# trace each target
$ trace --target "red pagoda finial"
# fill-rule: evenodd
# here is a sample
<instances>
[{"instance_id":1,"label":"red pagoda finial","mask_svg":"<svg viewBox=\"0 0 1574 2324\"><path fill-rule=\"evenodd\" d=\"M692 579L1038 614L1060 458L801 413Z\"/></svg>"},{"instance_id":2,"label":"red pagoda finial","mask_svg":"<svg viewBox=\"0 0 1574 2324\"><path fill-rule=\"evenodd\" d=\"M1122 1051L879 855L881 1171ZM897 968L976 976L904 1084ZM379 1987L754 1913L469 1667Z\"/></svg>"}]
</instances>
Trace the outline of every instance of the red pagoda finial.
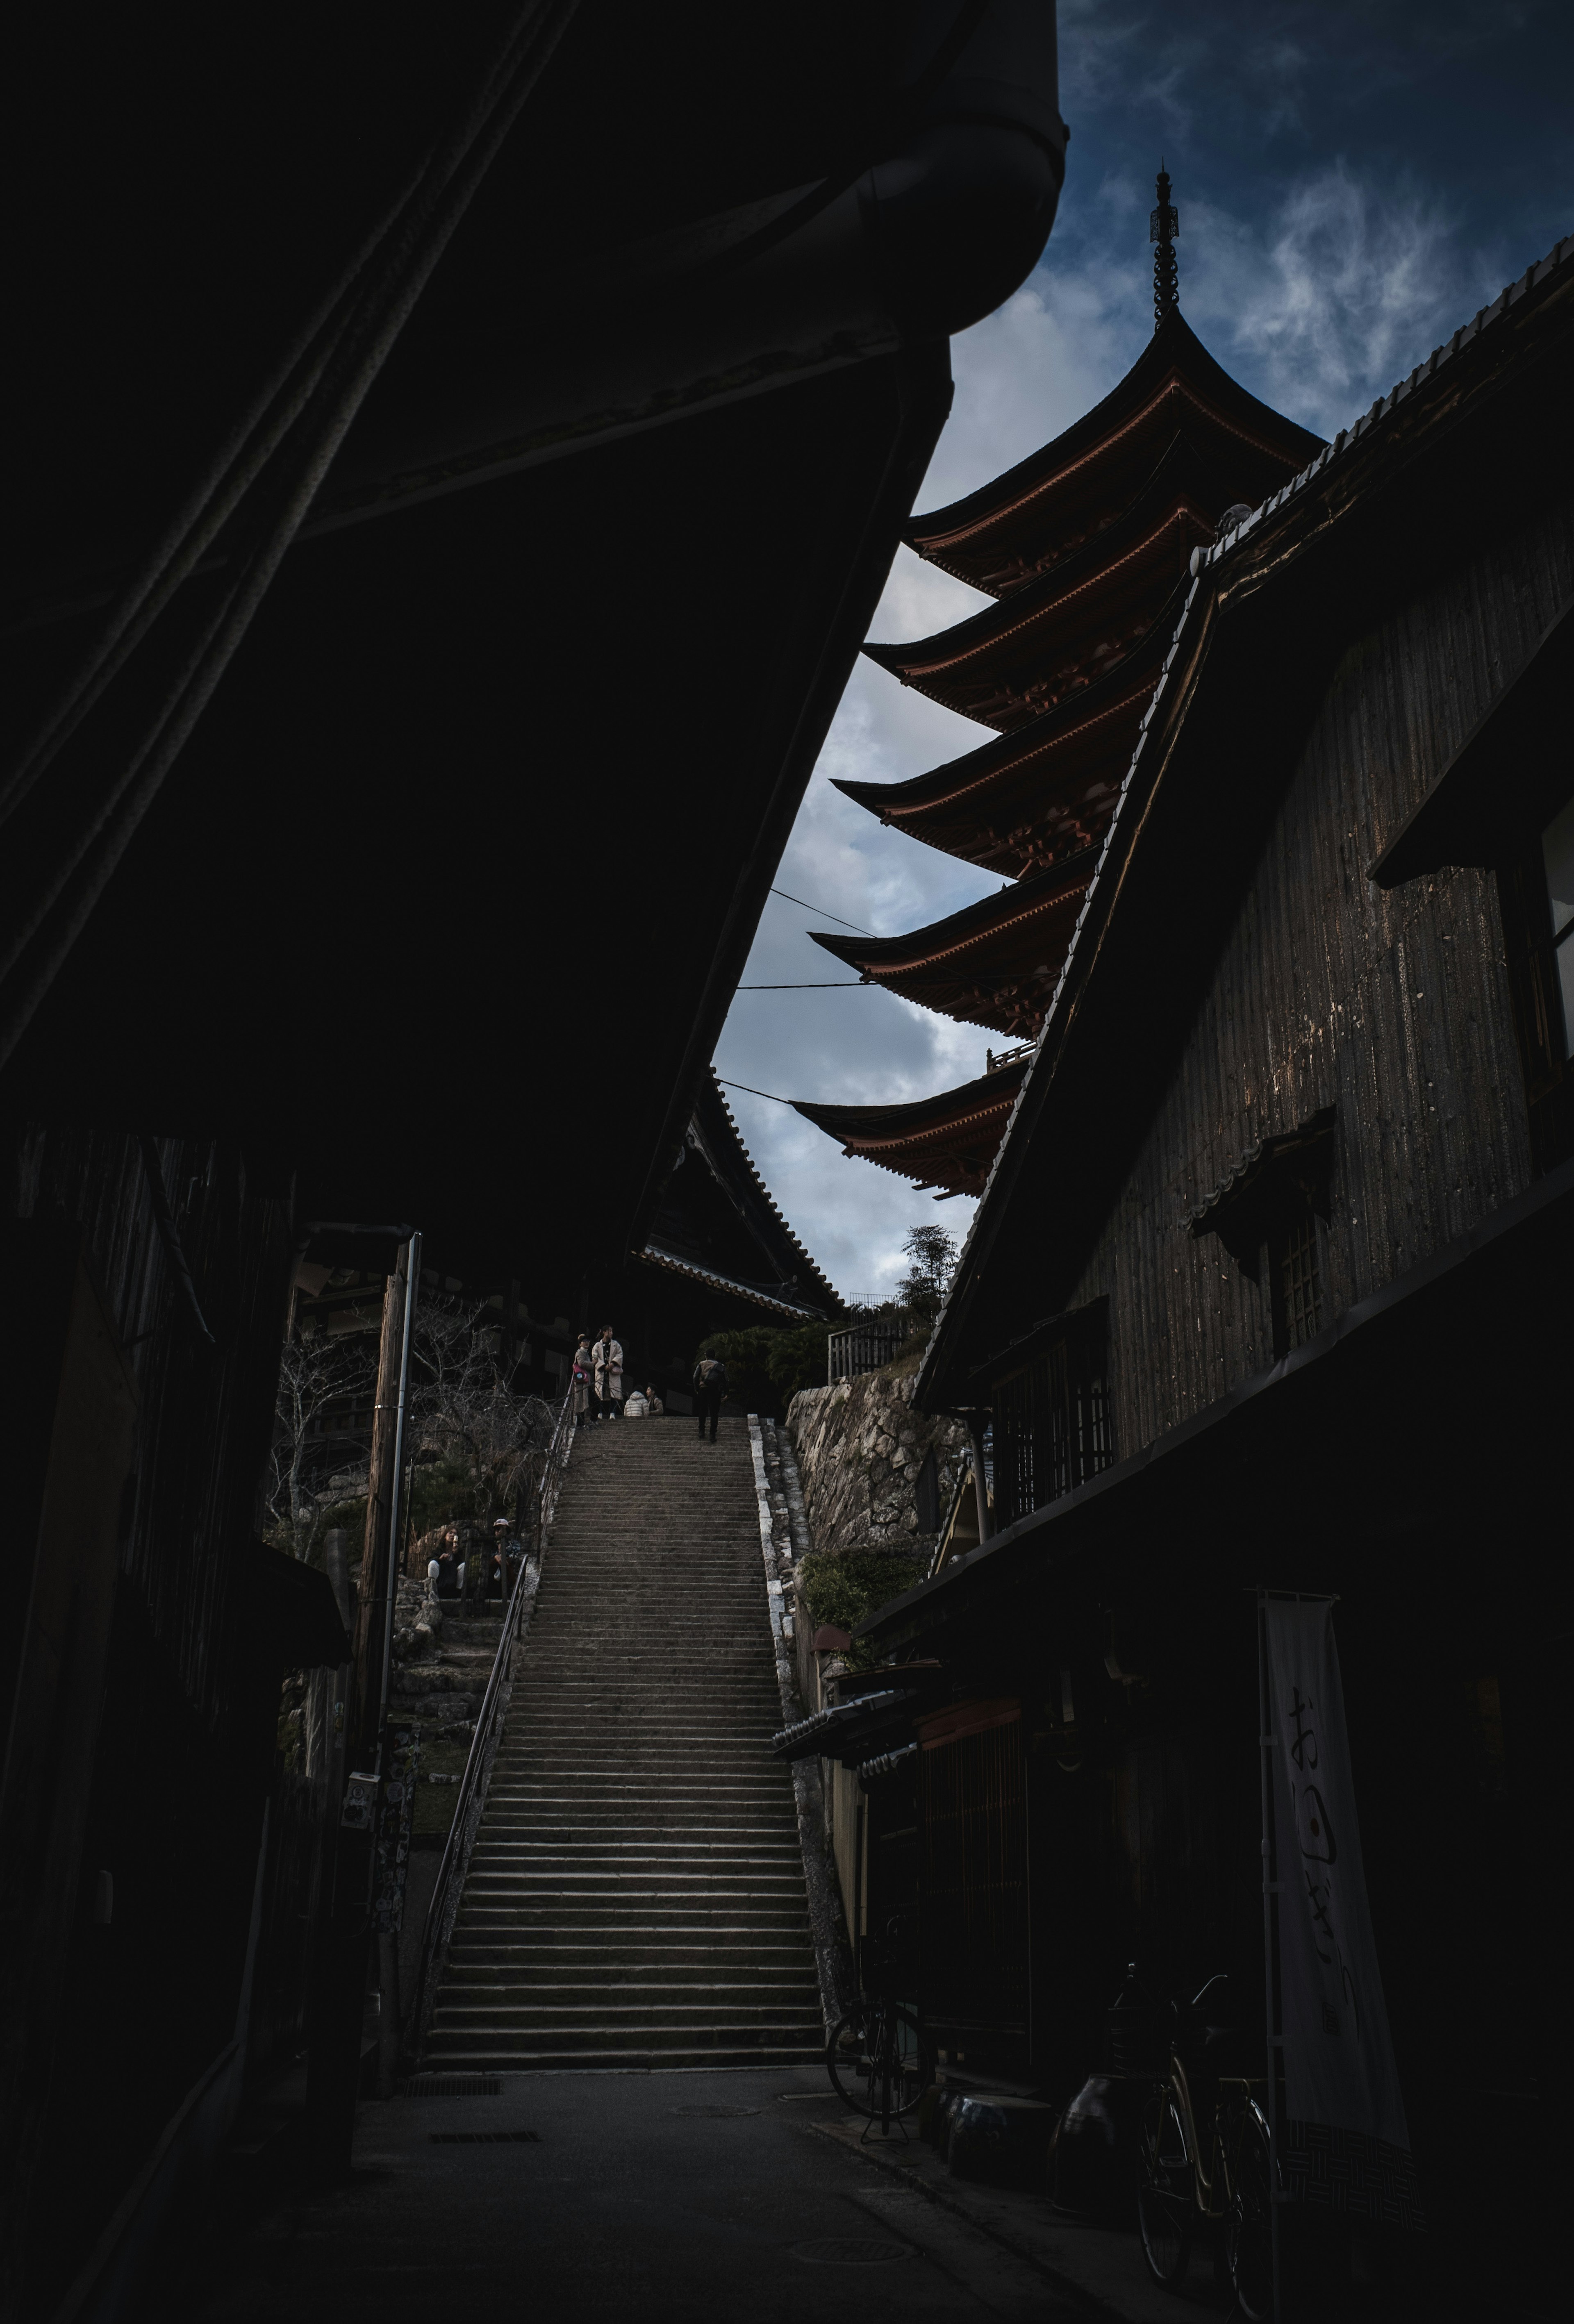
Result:
<instances>
[{"instance_id":1,"label":"red pagoda finial","mask_svg":"<svg viewBox=\"0 0 1574 2324\"><path fill-rule=\"evenodd\" d=\"M1155 256L1155 329L1159 329L1166 315L1178 309L1177 263L1173 239L1178 232L1178 211L1170 202L1171 180L1161 158L1161 165L1156 182L1158 203L1150 216L1150 240L1157 245Z\"/></svg>"}]
</instances>

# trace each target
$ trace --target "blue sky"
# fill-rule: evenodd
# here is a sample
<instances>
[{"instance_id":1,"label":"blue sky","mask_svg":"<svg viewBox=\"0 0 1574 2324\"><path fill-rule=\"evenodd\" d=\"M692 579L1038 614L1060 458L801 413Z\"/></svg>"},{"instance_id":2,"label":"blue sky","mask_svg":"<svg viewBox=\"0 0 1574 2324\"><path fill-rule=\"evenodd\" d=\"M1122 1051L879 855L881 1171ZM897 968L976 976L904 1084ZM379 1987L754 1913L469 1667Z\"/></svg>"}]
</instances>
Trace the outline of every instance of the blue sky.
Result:
<instances>
[{"instance_id":1,"label":"blue sky","mask_svg":"<svg viewBox=\"0 0 1574 2324\"><path fill-rule=\"evenodd\" d=\"M1124 375L1152 328L1148 211L1161 151L1174 180L1183 311L1220 361L1256 394L1326 437L1349 422L1574 225L1574 6L1523 0L1420 6L1191 0L1183 10L1060 0L1062 110L1072 131L1061 210L1043 263L1008 306L952 343L956 402L916 505L936 506L983 482L1066 427ZM999 881L882 827L828 787L832 776L899 781L984 741L988 730L928 703L861 660L846 693L784 856L777 884L822 907L820 916L775 898L768 905L744 982L763 983L846 974L804 934L833 914L879 935L923 925L997 888ZM891 1103L946 1087L982 1070L989 1037L871 989L740 993L715 1055L721 1074L785 1096ZM973 1205L959 1199L937 1205L892 1176L856 1160L784 1107L732 1091L728 1096L764 1176L794 1227L843 1293L879 1292L895 1281L907 1227L936 1218L961 1235ZM901 550L870 634L885 640L927 634L986 601Z\"/></svg>"}]
</instances>

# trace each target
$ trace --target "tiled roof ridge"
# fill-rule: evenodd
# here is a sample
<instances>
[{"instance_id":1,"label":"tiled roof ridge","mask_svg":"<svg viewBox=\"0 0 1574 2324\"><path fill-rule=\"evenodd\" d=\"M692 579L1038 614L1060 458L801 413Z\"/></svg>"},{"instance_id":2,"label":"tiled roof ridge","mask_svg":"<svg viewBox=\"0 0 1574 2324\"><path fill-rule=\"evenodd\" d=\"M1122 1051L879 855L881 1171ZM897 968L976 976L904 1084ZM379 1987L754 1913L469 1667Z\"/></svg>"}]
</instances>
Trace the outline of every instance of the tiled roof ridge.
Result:
<instances>
[{"instance_id":1,"label":"tiled roof ridge","mask_svg":"<svg viewBox=\"0 0 1574 2324\"><path fill-rule=\"evenodd\" d=\"M1531 290L1574 257L1574 235L1561 237L1544 258L1532 265L1414 368L1385 396L1379 396L1349 429L1342 429L1313 460L1211 548L1193 553L1192 574L1220 560L1261 521L1301 493L1312 480L1364 437L1410 394L1505 316Z\"/></svg>"},{"instance_id":2,"label":"tiled roof ridge","mask_svg":"<svg viewBox=\"0 0 1574 2324\"><path fill-rule=\"evenodd\" d=\"M804 1261L814 1282L824 1288L840 1311L843 1304L839 1294L789 1225L760 1175L732 1113L713 1065L708 1067L713 1087L755 1187L794 1251Z\"/></svg>"},{"instance_id":3,"label":"tiled roof ridge","mask_svg":"<svg viewBox=\"0 0 1574 2324\"><path fill-rule=\"evenodd\" d=\"M824 1320L814 1310L777 1298L740 1278L732 1277L682 1259L649 1240L635 1255L641 1260L719 1288L800 1322Z\"/></svg>"},{"instance_id":4,"label":"tiled roof ridge","mask_svg":"<svg viewBox=\"0 0 1574 2324\"><path fill-rule=\"evenodd\" d=\"M1260 521L1295 497L1414 391L1506 315L1526 295L1574 259L1574 235L1561 237L1543 259L1534 263L1384 397L1378 397L1350 429L1341 429L1316 459L1210 549L1193 552L1192 583L1124 779L1075 927L1012 1111L994 1156L948 1288L937 1309L928 1347L935 1347L958 1286L966 1279L968 1259L997 1176L1010 1147L1017 1114L1027 1094L1077 958L1082 934L1106 865L1122 826L1123 813L1156 711L1167 687L1201 585L1200 575L1232 551Z\"/></svg>"}]
</instances>

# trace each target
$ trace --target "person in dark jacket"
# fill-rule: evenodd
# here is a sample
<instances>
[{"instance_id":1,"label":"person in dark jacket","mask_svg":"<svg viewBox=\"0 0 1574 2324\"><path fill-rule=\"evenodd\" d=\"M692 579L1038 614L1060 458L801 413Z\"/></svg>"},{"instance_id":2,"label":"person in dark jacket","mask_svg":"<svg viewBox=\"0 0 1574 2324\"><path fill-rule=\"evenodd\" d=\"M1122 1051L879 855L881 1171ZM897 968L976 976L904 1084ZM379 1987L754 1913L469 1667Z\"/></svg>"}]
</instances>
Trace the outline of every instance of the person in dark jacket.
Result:
<instances>
[{"instance_id":1,"label":"person in dark jacket","mask_svg":"<svg viewBox=\"0 0 1574 2324\"><path fill-rule=\"evenodd\" d=\"M716 1442L719 1414L728 1383L725 1365L718 1359L703 1355L696 1363L693 1376L699 1437L704 1440L707 1414L709 1418L711 1443Z\"/></svg>"}]
</instances>

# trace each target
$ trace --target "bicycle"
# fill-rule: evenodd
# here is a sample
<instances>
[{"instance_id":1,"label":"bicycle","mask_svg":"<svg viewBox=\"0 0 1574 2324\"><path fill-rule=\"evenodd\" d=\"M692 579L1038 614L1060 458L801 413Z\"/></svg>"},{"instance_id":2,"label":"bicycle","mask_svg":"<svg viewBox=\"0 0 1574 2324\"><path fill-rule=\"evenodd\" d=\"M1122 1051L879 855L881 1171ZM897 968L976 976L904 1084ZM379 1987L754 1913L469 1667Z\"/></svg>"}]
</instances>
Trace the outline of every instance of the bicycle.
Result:
<instances>
[{"instance_id":1,"label":"bicycle","mask_svg":"<svg viewBox=\"0 0 1574 2324\"><path fill-rule=\"evenodd\" d=\"M838 2021L826 2043L826 2066L833 2089L851 2110L880 2121L883 2134L916 2108L933 2078L933 2058L917 2020L890 1992L892 1962L900 1939L905 1916L898 1914L888 1923L883 1945L866 1940L866 1966L873 1971L873 1991L863 1994Z\"/></svg>"},{"instance_id":2,"label":"bicycle","mask_svg":"<svg viewBox=\"0 0 1574 2324\"><path fill-rule=\"evenodd\" d=\"M1242 2324L1266 2324L1272 2313L1272 2244L1269 2131L1260 2098L1266 2085L1262 2080L1220 2074L1213 2077L1214 2098L1206 2140L1200 2135L1188 2070L1181 2053L1179 2010L1171 2003L1167 2064L1144 2105L1137 2218L1146 2263L1155 2282L1177 2291L1184 2278L1197 2229L1207 2223L1222 2227L1221 2245L1215 2247L1215 2265L1231 2288ZM1228 1981L1216 1976L1192 2002L1192 2029L1201 2033L1204 2057L1231 2029L1205 2022L1208 2015L1227 2015Z\"/></svg>"}]
</instances>

